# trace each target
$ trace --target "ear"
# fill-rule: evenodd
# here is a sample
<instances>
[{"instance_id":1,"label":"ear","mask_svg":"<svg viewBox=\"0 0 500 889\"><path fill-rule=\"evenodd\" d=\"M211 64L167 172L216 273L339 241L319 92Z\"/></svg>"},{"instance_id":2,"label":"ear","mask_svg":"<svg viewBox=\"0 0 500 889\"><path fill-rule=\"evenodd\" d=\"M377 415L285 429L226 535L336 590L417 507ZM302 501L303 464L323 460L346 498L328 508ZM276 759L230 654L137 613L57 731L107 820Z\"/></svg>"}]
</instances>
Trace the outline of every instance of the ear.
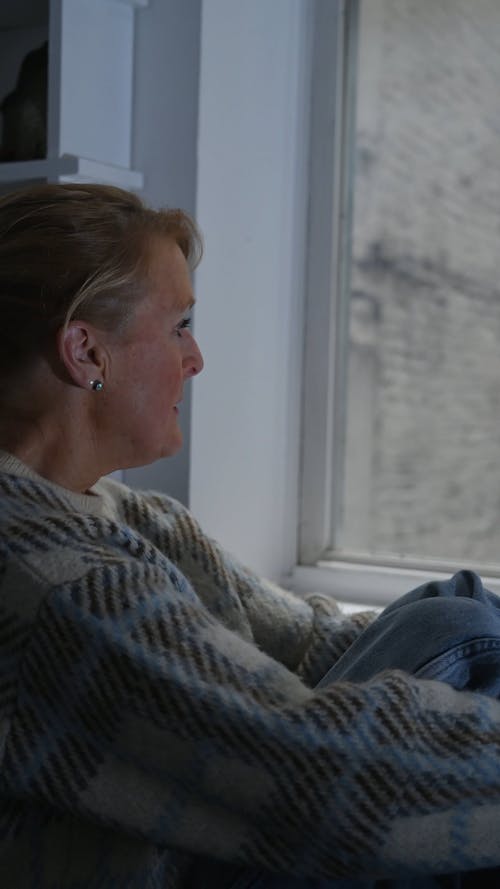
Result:
<instances>
[{"instance_id":1,"label":"ear","mask_svg":"<svg viewBox=\"0 0 500 889\"><path fill-rule=\"evenodd\" d=\"M104 382L106 367L106 353L96 329L88 322L77 320L70 322L66 328L61 328L57 335L57 346L60 359L73 382L84 389L88 389L91 380L98 379Z\"/></svg>"}]
</instances>

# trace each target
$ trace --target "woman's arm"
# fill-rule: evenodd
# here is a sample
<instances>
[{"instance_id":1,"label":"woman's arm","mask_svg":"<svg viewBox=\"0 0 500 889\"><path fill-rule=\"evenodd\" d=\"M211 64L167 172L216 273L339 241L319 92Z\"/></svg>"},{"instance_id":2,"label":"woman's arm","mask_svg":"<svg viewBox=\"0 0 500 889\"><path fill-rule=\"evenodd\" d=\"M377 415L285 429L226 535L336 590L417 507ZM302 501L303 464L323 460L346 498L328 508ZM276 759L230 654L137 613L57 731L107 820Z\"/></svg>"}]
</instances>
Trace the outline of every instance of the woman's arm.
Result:
<instances>
[{"instance_id":1,"label":"woman's arm","mask_svg":"<svg viewBox=\"0 0 500 889\"><path fill-rule=\"evenodd\" d=\"M188 578L199 597L230 629L239 628L242 620L249 626L247 638L253 639L260 649L295 672L311 687L317 684L326 673L377 615L371 611L345 616L333 598L320 594L299 597L260 577L237 561L216 542L206 535L192 515L182 504L163 495L146 495L128 492L128 500L134 503L134 508L129 508L129 518L140 515L148 503L153 507L139 531L152 535L154 543L168 555ZM234 619L234 607L240 611ZM169 533L162 536L162 529Z\"/></svg>"},{"instance_id":2,"label":"woman's arm","mask_svg":"<svg viewBox=\"0 0 500 889\"><path fill-rule=\"evenodd\" d=\"M43 605L20 669L16 707L5 742L2 770L2 796L37 800L161 844L234 862L302 875L391 875L416 872L444 872L500 864L500 703L485 697L457 692L440 683L420 682L399 672L388 672L363 685L340 684L312 692L294 674L221 625L207 612L181 574L165 560L161 563L116 558L95 566L80 580L58 588Z\"/></svg>"}]
</instances>

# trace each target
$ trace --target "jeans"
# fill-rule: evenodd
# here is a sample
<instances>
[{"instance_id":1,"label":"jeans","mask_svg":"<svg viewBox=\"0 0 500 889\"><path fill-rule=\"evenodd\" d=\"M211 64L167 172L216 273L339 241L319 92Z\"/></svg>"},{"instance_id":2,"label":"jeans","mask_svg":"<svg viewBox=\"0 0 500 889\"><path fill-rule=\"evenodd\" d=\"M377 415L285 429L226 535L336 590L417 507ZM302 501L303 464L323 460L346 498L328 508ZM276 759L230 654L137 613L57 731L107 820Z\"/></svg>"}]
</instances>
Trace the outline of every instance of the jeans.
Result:
<instances>
[{"instance_id":1,"label":"jeans","mask_svg":"<svg viewBox=\"0 0 500 889\"><path fill-rule=\"evenodd\" d=\"M471 572L463 571L448 580L428 583L403 596L383 611L321 680L318 687L323 687L337 680L364 681L385 669L400 669L422 678L443 681L458 689L473 690L496 697L500 696L500 598L483 588L480 578ZM363 880L295 878L289 875L274 875L211 862L203 869L204 879L196 884L197 889L439 889L486 889L500 886L500 873L499 869L441 876L424 876L399 880Z\"/></svg>"}]
</instances>

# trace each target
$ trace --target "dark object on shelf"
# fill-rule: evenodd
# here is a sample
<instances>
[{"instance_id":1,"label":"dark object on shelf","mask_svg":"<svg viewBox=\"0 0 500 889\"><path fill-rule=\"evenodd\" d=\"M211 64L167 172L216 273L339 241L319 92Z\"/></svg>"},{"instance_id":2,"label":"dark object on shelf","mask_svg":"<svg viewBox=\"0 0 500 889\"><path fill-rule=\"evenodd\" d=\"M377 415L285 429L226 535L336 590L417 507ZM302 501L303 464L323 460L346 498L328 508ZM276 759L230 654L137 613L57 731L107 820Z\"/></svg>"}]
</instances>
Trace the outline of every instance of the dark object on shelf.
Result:
<instances>
[{"instance_id":1,"label":"dark object on shelf","mask_svg":"<svg viewBox=\"0 0 500 889\"><path fill-rule=\"evenodd\" d=\"M46 157L47 149L48 42L45 42L42 46L28 53L22 63L15 89L5 97L0 106L2 117L2 141L0 147L0 162L32 160Z\"/></svg>"}]
</instances>

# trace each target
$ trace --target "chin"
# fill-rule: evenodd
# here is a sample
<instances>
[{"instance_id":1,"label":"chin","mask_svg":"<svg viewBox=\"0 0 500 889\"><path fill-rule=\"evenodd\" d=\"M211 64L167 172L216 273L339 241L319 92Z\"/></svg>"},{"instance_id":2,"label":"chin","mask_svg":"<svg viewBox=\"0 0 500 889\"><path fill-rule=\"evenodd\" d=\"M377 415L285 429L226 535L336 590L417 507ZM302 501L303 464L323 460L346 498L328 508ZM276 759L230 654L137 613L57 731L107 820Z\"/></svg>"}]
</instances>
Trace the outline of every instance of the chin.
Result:
<instances>
[{"instance_id":1,"label":"chin","mask_svg":"<svg viewBox=\"0 0 500 889\"><path fill-rule=\"evenodd\" d=\"M171 457L178 453L182 449L183 440L180 434L174 441L170 441L163 446L160 456L162 458Z\"/></svg>"},{"instance_id":2,"label":"chin","mask_svg":"<svg viewBox=\"0 0 500 889\"><path fill-rule=\"evenodd\" d=\"M143 466L147 466L161 459L172 457L181 450L183 441L181 434L172 440L163 443L159 446L141 449L137 449L135 454L126 461L121 460L119 469L135 468Z\"/></svg>"}]
</instances>

